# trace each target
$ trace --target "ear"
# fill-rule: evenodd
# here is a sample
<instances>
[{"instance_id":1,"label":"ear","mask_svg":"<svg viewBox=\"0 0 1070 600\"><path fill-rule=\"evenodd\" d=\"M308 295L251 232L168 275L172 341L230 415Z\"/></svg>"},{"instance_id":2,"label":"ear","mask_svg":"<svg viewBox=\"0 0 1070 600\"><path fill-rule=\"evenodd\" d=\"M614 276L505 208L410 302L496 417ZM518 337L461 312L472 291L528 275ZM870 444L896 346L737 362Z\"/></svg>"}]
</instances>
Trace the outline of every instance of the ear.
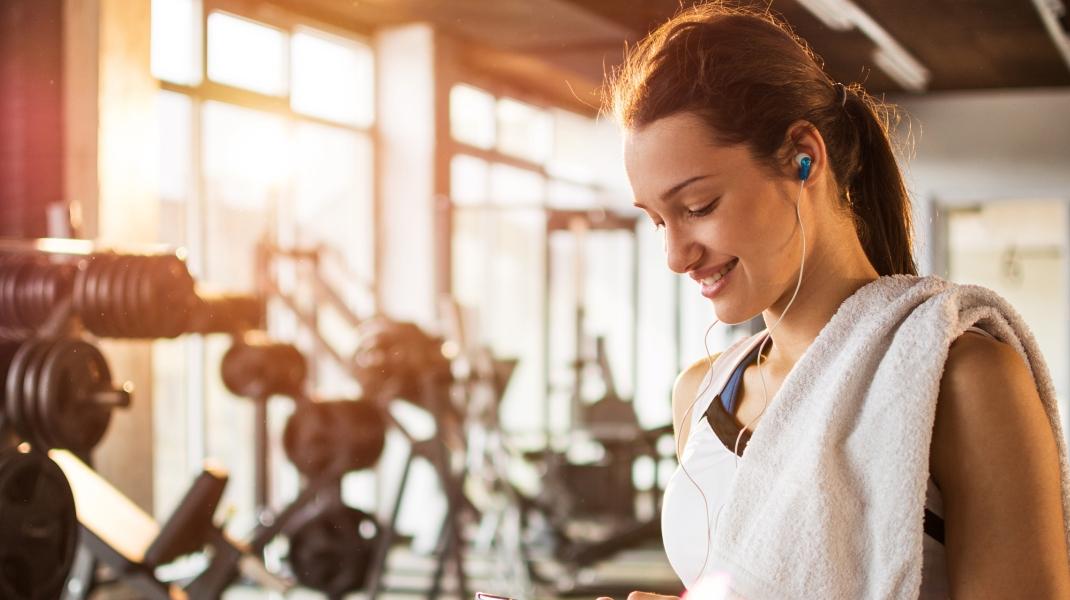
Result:
<instances>
[{"instance_id":1,"label":"ear","mask_svg":"<svg viewBox=\"0 0 1070 600\"><path fill-rule=\"evenodd\" d=\"M798 168L793 159L799 153L805 153L812 157L812 162L809 175L804 186L811 187L824 180L825 176L829 173L826 147L823 139L816 127L808 121L800 120L793 123L788 127L783 152L783 162L785 170L794 178L798 178Z\"/></svg>"}]
</instances>

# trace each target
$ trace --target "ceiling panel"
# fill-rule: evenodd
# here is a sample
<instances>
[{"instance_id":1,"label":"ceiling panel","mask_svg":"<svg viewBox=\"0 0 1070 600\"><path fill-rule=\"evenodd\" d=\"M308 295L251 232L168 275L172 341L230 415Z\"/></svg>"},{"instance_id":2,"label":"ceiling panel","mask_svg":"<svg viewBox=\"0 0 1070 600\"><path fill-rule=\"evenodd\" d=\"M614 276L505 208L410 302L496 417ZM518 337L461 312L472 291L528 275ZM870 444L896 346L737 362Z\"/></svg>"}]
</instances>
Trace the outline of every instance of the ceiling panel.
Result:
<instances>
[{"instance_id":1,"label":"ceiling panel","mask_svg":"<svg viewBox=\"0 0 1070 600\"><path fill-rule=\"evenodd\" d=\"M588 87L599 84L607 68L620 63L625 42L634 42L692 0L275 0L298 12L309 12L344 25L368 27L418 20L432 22L454 37L500 52L517 53L586 79ZM865 11L932 72L929 90L951 90L1070 86L1070 69L1063 61L1030 0L854 0ZM902 88L872 63L874 44L859 31L832 31L794 0L754 0L753 5L780 13L824 60L828 73L841 82L863 82L872 93L899 92Z\"/></svg>"}]
</instances>

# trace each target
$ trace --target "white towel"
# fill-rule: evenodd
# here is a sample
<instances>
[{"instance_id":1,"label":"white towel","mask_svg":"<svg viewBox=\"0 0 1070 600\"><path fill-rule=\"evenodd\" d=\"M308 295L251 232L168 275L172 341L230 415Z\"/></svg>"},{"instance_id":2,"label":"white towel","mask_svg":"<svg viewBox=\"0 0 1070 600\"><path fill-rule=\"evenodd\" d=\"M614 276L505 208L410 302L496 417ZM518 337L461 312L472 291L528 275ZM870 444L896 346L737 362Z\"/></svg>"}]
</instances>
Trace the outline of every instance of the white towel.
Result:
<instances>
[{"instance_id":1,"label":"white towel","mask_svg":"<svg viewBox=\"0 0 1070 600\"><path fill-rule=\"evenodd\" d=\"M709 572L728 572L731 598L766 599L917 599L922 579L923 515L931 438L940 383L950 343L973 324L1014 347L1030 367L1059 448L1065 531L1070 543L1070 473L1051 377L1034 337L1014 307L992 290L979 286L955 284L935 276L892 275L867 284L844 301L783 382L755 429L714 530Z\"/></svg>"}]
</instances>

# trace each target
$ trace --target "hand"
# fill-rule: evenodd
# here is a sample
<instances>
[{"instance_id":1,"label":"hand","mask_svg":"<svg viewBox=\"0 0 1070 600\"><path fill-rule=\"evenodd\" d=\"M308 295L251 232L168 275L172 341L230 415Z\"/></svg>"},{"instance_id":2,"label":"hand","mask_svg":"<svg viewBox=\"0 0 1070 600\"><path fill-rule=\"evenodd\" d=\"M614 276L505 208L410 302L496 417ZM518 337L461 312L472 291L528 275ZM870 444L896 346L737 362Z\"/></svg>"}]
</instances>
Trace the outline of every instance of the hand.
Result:
<instances>
[{"instance_id":1,"label":"hand","mask_svg":"<svg viewBox=\"0 0 1070 600\"><path fill-rule=\"evenodd\" d=\"M680 600L680 598L676 596L668 596L644 592L635 591L628 595L627 600ZM612 598L604 597L600 597L596 600L613 600Z\"/></svg>"}]
</instances>

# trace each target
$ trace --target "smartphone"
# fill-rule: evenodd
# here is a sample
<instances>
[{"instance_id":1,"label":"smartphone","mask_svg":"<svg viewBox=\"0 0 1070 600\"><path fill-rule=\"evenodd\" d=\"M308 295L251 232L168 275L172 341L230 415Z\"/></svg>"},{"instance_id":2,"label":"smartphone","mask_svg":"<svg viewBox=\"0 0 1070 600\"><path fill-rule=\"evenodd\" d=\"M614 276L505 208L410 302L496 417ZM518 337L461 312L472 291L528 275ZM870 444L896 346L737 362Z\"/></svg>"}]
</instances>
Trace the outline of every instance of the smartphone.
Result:
<instances>
[{"instance_id":1,"label":"smartphone","mask_svg":"<svg viewBox=\"0 0 1070 600\"><path fill-rule=\"evenodd\" d=\"M512 598L508 597L490 594L481 592L477 592L475 595L475 600L517 600Z\"/></svg>"}]
</instances>

